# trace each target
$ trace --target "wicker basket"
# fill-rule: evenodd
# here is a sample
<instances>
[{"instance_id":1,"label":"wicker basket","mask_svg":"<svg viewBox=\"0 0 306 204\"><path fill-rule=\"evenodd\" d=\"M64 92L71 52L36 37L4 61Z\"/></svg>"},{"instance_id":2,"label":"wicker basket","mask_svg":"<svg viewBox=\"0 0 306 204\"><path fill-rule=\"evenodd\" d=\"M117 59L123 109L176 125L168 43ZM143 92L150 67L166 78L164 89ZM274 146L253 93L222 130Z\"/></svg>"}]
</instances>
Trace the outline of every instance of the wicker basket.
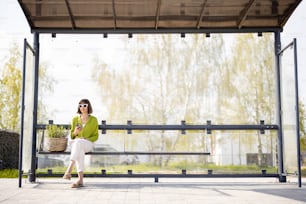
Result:
<instances>
[{"instance_id":1,"label":"wicker basket","mask_svg":"<svg viewBox=\"0 0 306 204\"><path fill-rule=\"evenodd\" d=\"M46 138L45 145L47 146L45 146L47 151L52 152L62 152L66 150L67 146L67 140L69 140L65 137L61 138Z\"/></svg>"}]
</instances>

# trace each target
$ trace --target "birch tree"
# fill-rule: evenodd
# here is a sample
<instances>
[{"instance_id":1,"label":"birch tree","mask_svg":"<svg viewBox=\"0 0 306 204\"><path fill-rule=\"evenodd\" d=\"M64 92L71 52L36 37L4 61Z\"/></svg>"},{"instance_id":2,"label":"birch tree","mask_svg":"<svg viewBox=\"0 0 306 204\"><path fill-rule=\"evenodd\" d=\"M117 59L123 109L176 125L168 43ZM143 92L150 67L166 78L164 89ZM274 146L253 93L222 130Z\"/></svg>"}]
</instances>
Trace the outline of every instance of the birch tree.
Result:
<instances>
[{"instance_id":1,"label":"birch tree","mask_svg":"<svg viewBox=\"0 0 306 204\"><path fill-rule=\"evenodd\" d=\"M171 35L162 35L158 37L145 37L140 35L126 41L126 52L130 53L127 63L122 67L111 67L97 59L95 63L95 78L100 85L103 98L112 118L115 117L135 119L136 123L139 122L150 124L161 124L178 123L182 120L193 123L198 123L213 114L209 113L211 109L206 107L209 102L207 91L212 80L214 80L212 76L216 75L216 67L223 63L220 57L223 51L223 42L221 36L217 35L212 39L208 39L203 35L193 35L187 40ZM155 136L148 145L150 151L175 151L177 144L183 140L179 132L175 137L168 137L166 132L162 131L158 140ZM159 165L162 165L162 159L160 156L158 160ZM196 144L200 148L204 140ZM167 158L166 165L170 158Z\"/></svg>"},{"instance_id":2,"label":"birch tree","mask_svg":"<svg viewBox=\"0 0 306 204\"><path fill-rule=\"evenodd\" d=\"M273 39L271 34L267 34L262 37L258 37L253 34L245 34L243 35L239 35L237 39L236 44L233 48L235 51L230 63L231 71L234 74L231 79L234 83L233 96L232 104L235 109L233 117L237 122L242 123L258 124L260 120L263 120L270 125L275 119L275 84L274 59ZM261 134L257 131L258 155L258 160L260 167L262 164L263 145L262 141L263 139Z\"/></svg>"},{"instance_id":3,"label":"birch tree","mask_svg":"<svg viewBox=\"0 0 306 204\"><path fill-rule=\"evenodd\" d=\"M20 53L15 44L10 50L10 57L9 57L1 71L0 84L1 87L0 92L1 97L0 102L0 112L4 114L0 114L0 128L3 129L14 130L18 130L19 119L20 101L19 99L21 95L21 84L22 76L20 68L20 64L19 61L21 57Z\"/></svg>"},{"instance_id":4,"label":"birch tree","mask_svg":"<svg viewBox=\"0 0 306 204\"><path fill-rule=\"evenodd\" d=\"M0 114L0 129L4 129L19 132L20 128L20 117L21 103L22 81L22 57L18 47L15 43L10 50L9 55L5 61L4 66L0 68L0 96L1 94L0 103L0 112L6 114ZM40 76L40 84L39 90L43 93L39 95L43 97L45 93L53 91L53 87L54 81L49 75L47 71L47 64L45 64L40 67L39 78ZM46 118L46 112L42 98L38 100L39 106L38 114L40 119Z\"/></svg>"}]
</instances>

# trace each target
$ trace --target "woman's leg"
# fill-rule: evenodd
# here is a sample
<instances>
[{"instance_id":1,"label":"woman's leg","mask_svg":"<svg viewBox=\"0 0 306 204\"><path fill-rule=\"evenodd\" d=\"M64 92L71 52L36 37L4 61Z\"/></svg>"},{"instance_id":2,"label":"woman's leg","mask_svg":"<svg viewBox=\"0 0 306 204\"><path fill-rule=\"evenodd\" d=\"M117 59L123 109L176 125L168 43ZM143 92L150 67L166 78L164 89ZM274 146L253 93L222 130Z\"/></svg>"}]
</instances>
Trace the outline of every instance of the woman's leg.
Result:
<instances>
[{"instance_id":1,"label":"woman's leg","mask_svg":"<svg viewBox=\"0 0 306 204\"><path fill-rule=\"evenodd\" d=\"M75 142L75 146L77 150L78 154L75 161L76 161L76 166L78 174L78 181L75 183L81 185L83 185L83 179L85 164L84 165L85 159L85 153L91 151L93 148L93 143L87 140L83 139L80 139ZM75 185L75 184L73 184L73 188Z\"/></svg>"},{"instance_id":2,"label":"woman's leg","mask_svg":"<svg viewBox=\"0 0 306 204\"><path fill-rule=\"evenodd\" d=\"M69 164L66 170L65 175L70 175L71 177L71 173L74 166L75 162L74 160L70 160Z\"/></svg>"},{"instance_id":3,"label":"woman's leg","mask_svg":"<svg viewBox=\"0 0 306 204\"><path fill-rule=\"evenodd\" d=\"M80 154L78 160L76 162L76 167L78 175L78 179L76 183L79 184L83 185L83 174L85 166L84 164L85 160L85 152L82 154Z\"/></svg>"},{"instance_id":4,"label":"woman's leg","mask_svg":"<svg viewBox=\"0 0 306 204\"><path fill-rule=\"evenodd\" d=\"M83 172L78 172L78 184L84 185L83 184L83 176L84 178L83 174L84 176Z\"/></svg>"},{"instance_id":5,"label":"woman's leg","mask_svg":"<svg viewBox=\"0 0 306 204\"><path fill-rule=\"evenodd\" d=\"M66 179L70 180L71 178L71 173L75 164L75 162L79 156L78 152L79 146L78 142L76 142L77 140L78 139L74 140L71 144L71 148L70 161L65 173L63 177L65 179Z\"/></svg>"}]
</instances>

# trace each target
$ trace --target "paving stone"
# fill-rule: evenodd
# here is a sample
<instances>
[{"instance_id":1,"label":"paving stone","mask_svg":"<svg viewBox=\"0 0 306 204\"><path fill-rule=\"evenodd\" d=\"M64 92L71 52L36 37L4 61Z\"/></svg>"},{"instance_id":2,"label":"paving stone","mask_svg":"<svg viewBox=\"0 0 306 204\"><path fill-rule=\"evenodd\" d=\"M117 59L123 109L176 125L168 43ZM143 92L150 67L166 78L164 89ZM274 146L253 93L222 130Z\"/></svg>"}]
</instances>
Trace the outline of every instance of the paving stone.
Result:
<instances>
[{"instance_id":1,"label":"paving stone","mask_svg":"<svg viewBox=\"0 0 306 204\"><path fill-rule=\"evenodd\" d=\"M163 178L157 183L150 179L132 178L84 178L85 183L85 187L77 189L70 188L71 181L66 181L59 178L38 178L36 183L29 183L25 178L22 183L22 188L18 188L18 179L0 179L0 204L14 203L27 204L27 203L36 204L44 203L49 204L93 204L97 203L120 204L194 204L202 203L217 204L231 203L240 204L256 204L260 203L279 204L295 204L306 203L306 187L304 181L301 189L293 177L288 183L279 183L278 180L269 178L239 178L189 179L185 178L169 179Z\"/></svg>"}]
</instances>

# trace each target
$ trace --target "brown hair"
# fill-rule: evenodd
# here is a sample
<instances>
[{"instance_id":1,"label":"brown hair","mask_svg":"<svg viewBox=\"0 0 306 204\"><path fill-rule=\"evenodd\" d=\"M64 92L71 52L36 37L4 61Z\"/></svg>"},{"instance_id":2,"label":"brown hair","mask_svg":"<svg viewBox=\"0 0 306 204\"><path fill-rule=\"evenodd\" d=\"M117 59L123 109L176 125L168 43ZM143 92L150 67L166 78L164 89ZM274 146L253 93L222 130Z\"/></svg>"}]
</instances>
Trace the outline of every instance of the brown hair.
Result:
<instances>
[{"instance_id":1,"label":"brown hair","mask_svg":"<svg viewBox=\"0 0 306 204\"><path fill-rule=\"evenodd\" d=\"M91 114L93 111L90 101L87 99L81 99L79 103L78 104L78 105L81 104L88 104L88 114ZM80 107L78 106L77 113L81 114Z\"/></svg>"}]
</instances>

